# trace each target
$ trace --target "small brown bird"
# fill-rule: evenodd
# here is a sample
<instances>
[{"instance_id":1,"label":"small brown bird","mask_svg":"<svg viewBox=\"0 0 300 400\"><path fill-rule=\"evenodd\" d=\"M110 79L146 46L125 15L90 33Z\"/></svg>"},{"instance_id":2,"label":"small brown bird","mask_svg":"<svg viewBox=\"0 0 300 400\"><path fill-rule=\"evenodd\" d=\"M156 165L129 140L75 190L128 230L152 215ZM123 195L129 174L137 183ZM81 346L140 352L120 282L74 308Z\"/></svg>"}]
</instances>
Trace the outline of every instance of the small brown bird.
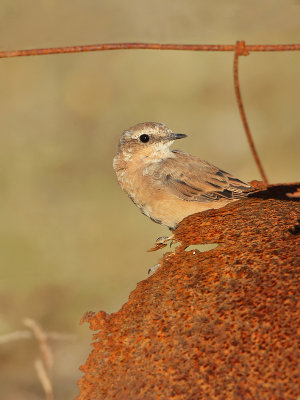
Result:
<instances>
[{"instance_id":1,"label":"small brown bird","mask_svg":"<svg viewBox=\"0 0 300 400\"><path fill-rule=\"evenodd\" d=\"M211 209L218 209L231 202L246 196L252 189L250 185L245 183L226 172L198 158L178 150L170 150L170 146L176 140L188 136L180 133L173 133L165 124L152 122L144 122L136 125L124 131L119 141L117 154L114 158L113 165L120 186L143 213L157 223L164 225L173 230L183 218L189 215Z\"/></svg>"}]
</instances>

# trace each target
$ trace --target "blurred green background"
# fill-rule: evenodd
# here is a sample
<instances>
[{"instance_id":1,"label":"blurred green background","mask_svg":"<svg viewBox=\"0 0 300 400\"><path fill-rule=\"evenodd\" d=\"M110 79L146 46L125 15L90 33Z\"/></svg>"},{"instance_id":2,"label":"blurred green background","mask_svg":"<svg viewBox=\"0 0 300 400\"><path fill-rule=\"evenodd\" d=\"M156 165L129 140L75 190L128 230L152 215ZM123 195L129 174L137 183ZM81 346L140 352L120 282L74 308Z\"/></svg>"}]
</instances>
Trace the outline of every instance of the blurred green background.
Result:
<instances>
[{"instance_id":1,"label":"blurred green background","mask_svg":"<svg viewBox=\"0 0 300 400\"><path fill-rule=\"evenodd\" d=\"M119 309L139 281L146 278L148 268L156 263L163 253L146 253L157 237L168 234L167 229L155 224L142 215L119 188L111 166L120 134L126 128L138 122L161 121L177 132L187 133L189 137L177 145L186 151L205 159L247 181L260 178L246 142L234 95L232 71L233 53L151 51L136 50L7 59L0 60L0 96L1 118L0 153L0 335L22 329L22 317L32 317L48 331L75 333L78 341L53 345L55 362L53 376L55 400L72 399L77 393L76 382L80 376L79 365L84 363L89 353L92 334L87 325L79 326L80 317L88 310L113 312ZM243 39L249 44L298 43L300 31L300 1L232 0L227 1L171 0L91 1L67 0L62 1L0 0L0 44L2 50L130 41L141 42L231 44ZM241 88L251 129L270 183L299 181L299 134L300 52L277 53L254 53L240 60ZM0 397L7 400L45 398L32 366L38 350L35 343L20 341L0 345Z\"/></svg>"}]
</instances>

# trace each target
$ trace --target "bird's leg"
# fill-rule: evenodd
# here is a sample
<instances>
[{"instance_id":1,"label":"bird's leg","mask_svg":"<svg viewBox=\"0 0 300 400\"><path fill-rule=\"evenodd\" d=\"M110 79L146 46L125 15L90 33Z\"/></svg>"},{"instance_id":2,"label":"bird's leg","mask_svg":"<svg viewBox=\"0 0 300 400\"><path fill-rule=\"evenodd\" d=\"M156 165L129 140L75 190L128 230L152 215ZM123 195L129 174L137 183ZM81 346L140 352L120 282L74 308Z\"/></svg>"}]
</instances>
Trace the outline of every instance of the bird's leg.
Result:
<instances>
[{"instance_id":1,"label":"bird's leg","mask_svg":"<svg viewBox=\"0 0 300 400\"><path fill-rule=\"evenodd\" d=\"M147 251L150 252L155 251L167 246L168 242L170 242L170 247L172 246L174 237L173 232L172 235L168 237L167 236L163 236L156 239L154 246L150 249ZM148 269L148 274L149 276L153 274L160 266L160 263L159 263ZM172 228L171 231L173 231Z\"/></svg>"}]
</instances>

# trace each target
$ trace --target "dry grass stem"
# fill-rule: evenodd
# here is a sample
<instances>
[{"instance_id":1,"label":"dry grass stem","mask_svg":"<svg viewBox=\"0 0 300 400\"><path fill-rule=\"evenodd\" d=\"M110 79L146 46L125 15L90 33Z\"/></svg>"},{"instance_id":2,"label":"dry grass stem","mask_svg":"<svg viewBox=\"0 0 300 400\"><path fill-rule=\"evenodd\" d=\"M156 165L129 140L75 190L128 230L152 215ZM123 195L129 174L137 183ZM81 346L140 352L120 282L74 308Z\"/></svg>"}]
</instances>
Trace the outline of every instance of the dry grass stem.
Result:
<instances>
[{"instance_id":1,"label":"dry grass stem","mask_svg":"<svg viewBox=\"0 0 300 400\"><path fill-rule=\"evenodd\" d=\"M51 381L47 372L43 361L39 358L37 358L34 364L35 368L38 378L42 385L45 393L46 395L46 400L53 400L53 387Z\"/></svg>"}]
</instances>

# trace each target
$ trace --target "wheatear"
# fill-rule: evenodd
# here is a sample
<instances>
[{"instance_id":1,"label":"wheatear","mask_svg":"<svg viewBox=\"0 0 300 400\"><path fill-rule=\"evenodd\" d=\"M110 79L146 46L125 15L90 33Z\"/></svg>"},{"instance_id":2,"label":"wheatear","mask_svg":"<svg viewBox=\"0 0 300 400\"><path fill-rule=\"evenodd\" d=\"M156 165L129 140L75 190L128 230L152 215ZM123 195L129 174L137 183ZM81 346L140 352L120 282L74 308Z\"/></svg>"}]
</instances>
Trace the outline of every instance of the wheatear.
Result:
<instances>
[{"instance_id":1,"label":"wheatear","mask_svg":"<svg viewBox=\"0 0 300 400\"><path fill-rule=\"evenodd\" d=\"M173 133L165 124L152 122L144 122L136 125L124 131L119 141L117 154L114 158L113 165L120 186L143 213L157 223L165 225L173 231L180 221L187 216L192 214L210 209L218 209L231 202L246 196L252 189L250 185L245 183L226 172L196 157L177 150L170 150L170 146L176 140L188 136L180 133Z\"/></svg>"}]
</instances>

